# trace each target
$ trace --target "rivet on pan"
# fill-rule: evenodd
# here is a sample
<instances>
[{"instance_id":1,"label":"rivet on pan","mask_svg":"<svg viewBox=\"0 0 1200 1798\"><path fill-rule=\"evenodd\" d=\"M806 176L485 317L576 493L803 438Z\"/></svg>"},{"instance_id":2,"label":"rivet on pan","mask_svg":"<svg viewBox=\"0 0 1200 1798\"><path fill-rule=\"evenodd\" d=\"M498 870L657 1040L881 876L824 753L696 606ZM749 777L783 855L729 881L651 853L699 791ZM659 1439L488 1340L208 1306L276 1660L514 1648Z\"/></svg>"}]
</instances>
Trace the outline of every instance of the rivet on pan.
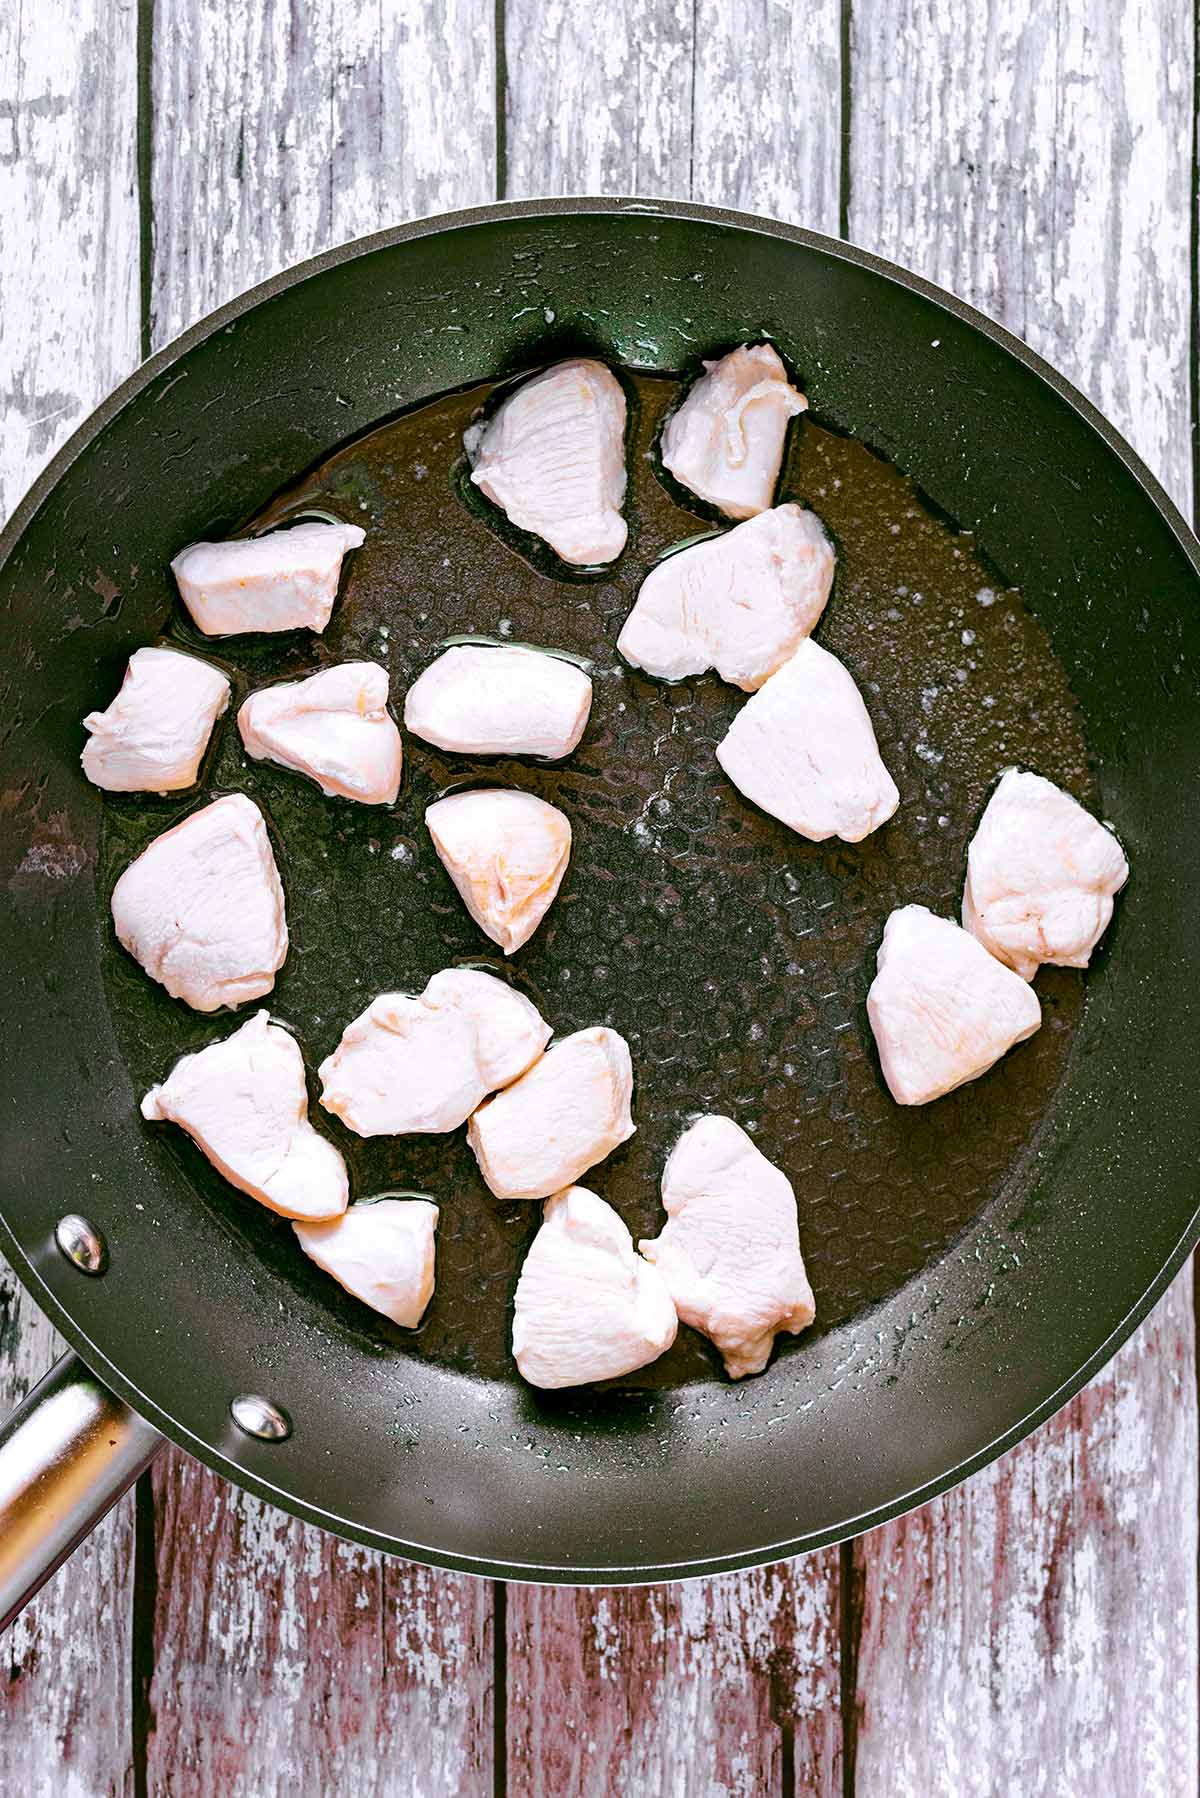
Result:
<instances>
[{"instance_id":1,"label":"rivet on pan","mask_svg":"<svg viewBox=\"0 0 1200 1798\"><path fill-rule=\"evenodd\" d=\"M229 1407L233 1421L244 1433L266 1441L283 1441L291 1434L292 1426L289 1416L282 1408L261 1395L244 1394L234 1398Z\"/></svg>"},{"instance_id":2,"label":"rivet on pan","mask_svg":"<svg viewBox=\"0 0 1200 1798\"><path fill-rule=\"evenodd\" d=\"M60 1219L55 1229L55 1240L63 1256L77 1268L90 1275L101 1275L106 1271L108 1264L108 1251L104 1237L86 1218L78 1214L68 1214Z\"/></svg>"}]
</instances>

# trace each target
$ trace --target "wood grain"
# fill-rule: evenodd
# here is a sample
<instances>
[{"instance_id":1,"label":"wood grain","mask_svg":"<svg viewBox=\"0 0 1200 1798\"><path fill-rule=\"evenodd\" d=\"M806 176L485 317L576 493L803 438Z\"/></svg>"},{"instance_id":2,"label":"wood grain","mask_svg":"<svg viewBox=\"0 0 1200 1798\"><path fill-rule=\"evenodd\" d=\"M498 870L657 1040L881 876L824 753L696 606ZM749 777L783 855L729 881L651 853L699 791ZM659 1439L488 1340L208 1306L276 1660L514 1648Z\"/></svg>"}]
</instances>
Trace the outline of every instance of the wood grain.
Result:
<instances>
[{"instance_id":1,"label":"wood grain","mask_svg":"<svg viewBox=\"0 0 1200 1798\"><path fill-rule=\"evenodd\" d=\"M841 1792L839 1555L833 1551L759 1572L669 1587L603 1593L513 1586L507 1595L508 1774L510 1790L524 1794L755 1794L788 1789L819 1794ZM607 192L687 195L733 206L758 206L837 230L840 107L837 5L826 0L802 9L707 4L607 4L600 9L506 0L508 194Z\"/></svg>"},{"instance_id":2,"label":"wood grain","mask_svg":"<svg viewBox=\"0 0 1200 1798\"><path fill-rule=\"evenodd\" d=\"M1127 1348L1057 1419L1000 1462L937 1503L865 1540L856 1551L863 1606L858 1658L857 1791L859 1798L1054 1794L1101 1789L1137 1795L1192 1793L1196 1777L1195 1420L1190 1281L1180 1280Z\"/></svg>"},{"instance_id":3,"label":"wood grain","mask_svg":"<svg viewBox=\"0 0 1200 1798\"><path fill-rule=\"evenodd\" d=\"M413 1568L335 1539L220 1483L187 1458L174 1453L155 1474L160 1546L147 1781L148 1791L239 1798L344 1792L359 1798L423 1798L442 1793L481 1798L491 1791L491 1593L486 1583Z\"/></svg>"},{"instance_id":4,"label":"wood grain","mask_svg":"<svg viewBox=\"0 0 1200 1798\"><path fill-rule=\"evenodd\" d=\"M138 214L135 174L136 10L133 4L79 0L73 6L0 7L0 205L4 252L0 259L0 519L10 511L48 458L106 392L129 372L139 357ZM34 1798L127 1791L132 1765L129 1677L134 1502L128 1497L25 1612L3 1641L0 1711L0 1791ZM0 1415L6 1415L50 1366L64 1345L0 1261Z\"/></svg>"},{"instance_id":5,"label":"wood grain","mask_svg":"<svg viewBox=\"0 0 1200 1798\"><path fill-rule=\"evenodd\" d=\"M837 0L812 0L801 8L751 0L733 7L716 0L610 0L602 7L509 0L505 8L507 81L507 195L594 193L682 196L764 212L837 232L840 148L840 7Z\"/></svg>"},{"instance_id":6,"label":"wood grain","mask_svg":"<svg viewBox=\"0 0 1200 1798\"><path fill-rule=\"evenodd\" d=\"M739 1798L789 1791L827 1798L842 1792L837 1555L816 1555L747 1574L647 1588L605 1591L509 1588L508 1677L508 1769L510 1790L538 1798L570 1793L581 1798L640 1798L644 1794L691 1798L717 1793Z\"/></svg>"},{"instance_id":7,"label":"wood grain","mask_svg":"<svg viewBox=\"0 0 1200 1798\"><path fill-rule=\"evenodd\" d=\"M140 329L138 294L138 207L136 187L136 6L133 0L78 0L78 5L0 6L0 217L4 222L0 280L0 517L6 516L56 448L138 361Z\"/></svg>"},{"instance_id":8,"label":"wood grain","mask_svg":"<svg viewBox=\"0 0 1200 1798\"><path fill-rule=\"evenodd\" d=\"M265 0L251 8L231 7L218 0L157 0L153 36L153 340L158 347L215 306L278 270L342 241L433 210L488 201L495 192L494 54L491 0L340 0L299 10L287 0Z\"/></svg>"},{"instance_id":9,"label":"wood grain","mask_svg":"<svg viewBox=\"0 0 1200 1798\"><path fill-rule=\"evenodd\" d=\"M146 1764L148 1789L174 1798L274 1794L476 1794L491 1790L491 1592L484 1583L427 1573L333 1541L232 1489L176 1453L155 1469L158 1581ZM494 193L493 7L480 1L344 0L301 11L281 0L242 10L218 0L159 0L154 16L152 190L154 226L152 321L156 346L246 286L335 243L436 208L479 202Z\"/></svg>"},{"instance_id":10,"label":"wood grain","mask_svg":"<svg viewBox=\"0 0 1200 1798\"><path fill-rule=\"evenodd\" d=\"M809 0L803 5L778 5L775 0L743 0L734 7L721 0L700 0L696 13L695 70L693 106L691 196L697 200L760 212L836 235L839 225L841 138L841 0Z\"/></svg>"},{"instance_id":11,"label":"wood grain","mask_svg":"<svg viewBox=\"0 0 1200 1798\"><path fill-rule=\"evenodd\" d=\"M862 1617L857 1653L856 1789L861 1796L1081 1791L1096 1782L1132 1794L1196 1789L1196 1401L1191 1273L1185 1274L1112 1366L1056 1420L964 1489L856 1546L855 1563ZM1046 9L1032 0L993 0L975 7L972 31L950 0L856 0L852 21L851 236L926 273L1003 319L1082 385L1128 434L1180 500L1189 499L1188 357L1191 28L1183 8L1158 0Z\"/></svg>"},{"instance_id":12,"label":"wood grain","mask_svg":"<svg viewBox=\"0 0 1200 1798\"><path fill-rule=\"evenodd\" d=\"M854 0L851 79L850 236L979 304L1056 363L1124 430L1186 510L1190 508L1189 400L1190 216L1193 53L1191 13L1175 0L1086 0L1053 9L1032 0L974 0L969 32L958 0Z\"/></svg>"},{"instance_id":13,"label":"wood grain","mask_svg":"<svg viewBox=\"0 0 1200 1798\"><path fill-rule=\"evenodd\" d=\"M601 5L582 5L573 0L509 0L505 8L507 197L608 192L657 196L689 193L692 119L691 102L695 49L693 0L605 0Z\"/></svg>"}]
</instances>

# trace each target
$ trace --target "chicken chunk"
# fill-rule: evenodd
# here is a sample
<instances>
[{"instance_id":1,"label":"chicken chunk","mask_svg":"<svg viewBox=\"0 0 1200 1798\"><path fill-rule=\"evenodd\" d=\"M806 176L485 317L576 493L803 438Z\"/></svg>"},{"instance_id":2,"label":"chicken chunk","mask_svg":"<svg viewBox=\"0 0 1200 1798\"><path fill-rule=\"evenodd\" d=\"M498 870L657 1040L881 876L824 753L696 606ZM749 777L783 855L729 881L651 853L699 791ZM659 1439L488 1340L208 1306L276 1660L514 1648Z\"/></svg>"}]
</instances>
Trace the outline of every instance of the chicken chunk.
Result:
<instances>
[{"instance_id":1,"label":"chicken chunk","mask_svg":"<svg viewBox=\"0 0 1200 1798\"><path fill-rule=\"evenodd\" d=\"M192 1138L228 1182L274 1211L294 1219L329 1220L345 1212L348 1196L348 1175L340 1152L308 1122L304 1061L295 1039L261 1010L231 1036L179 1061L165 1081L151 1088L140 1105L144 1118L175 1123Z\"/></svg>"},{"instance_id":2,"label":"chicken chunk","mask_svg":"<svg viewBox=\"0 0 1200 1798\"><path fill-rule=\"evenodd\" d=\"M1041 1024L1040 1002L1028 984L988 953L966 930L916 904L893 911L886 924L867 1005L885 1079L896 1102L905 1105L926 1104L981 1076L1012 1047L1032 1035Z\"/></svg>"},{"instance_id":3,"label":"chicken chunk","mask_svg":"<svg viewBox=\"0 0 1200 1798\"><path fill-rule=\"evenodd\" d=\"M193 786L216 719L229 707L230 683L224 674L198 658L166 648L144 647L131 656L121 688L106 710L89 713L82 722L90 737L80 756L84 773L93 784L108 791L168 793Z\"/></svg>"},{"instance_id":4,"label":"chicken chunk","mask_svg":"<svg viewBox=\"0 0 1200 1798\"><path fill-rule=\"evenodd\" d=\"M151 977L198 1012L212 1012L224 1006L235 1007L268 994L289 949L283 890L260 809L243 794L232 794L208 804L156 838L122 874L113 889L111 908L118 938Z\"/></svg>"},{"instance_id":5,"label":"chicken chunk","mask_svg":"<svg viewBox=\"0 0 1200 1798\"><path fill-rule=\"evenodd\" d=\"M731 1118L707 1114L691 1125L672 1150L662 1174L662 1197L668 1220L658 1238L640 1243L641 1252L660 1270L681 1319L713 1340L732 1379L761 1372L768 1363L777 1332L800 1332L813 1322L816 1308L799 1246L796 1199L790 1182Z\"/></svg>"},{"instance_id":6,"label":"chicken chunk","mask_svg":"<svg viewBox=\"0 0 1200 1798\"><path fill-rule=\"evenodd\" d=\"M599 360L583 359L562 362L519 385L487 423L470 428L463 439L473 465L471 479L517 526L544 539L564 561L578 566L611 562L624 547L628 529L620 511L627 486L624 453L626 404L623 390L614 375Z\"/></svg>"},{"instance_id":7,"label":"chicken chunk","mask_svg":"<svg viewBox=\"0 0 1200 1798\"><path fill-rule=\"evenodd\" d=\"M746 519L770 507L778 478L789 420L807 409L807 399L790 384L784 366L772 345L741 346L718 360L705 362L705 375L694 385L663 431L661 446L663 463L680 483L733 519Z\"/></svg>"},{"instance_id":8,"label":"chicken chunk","mask_svg":"<svg viewBox=\"0 0 1200 1798\"><path fill-rule=\"evenodd\" d=\"M837 659L809 638L740 710L716 751L718 762L743 795L810 841L821 842L835 835L848 842L859 842L895 814L900 794L880 757L871 721L853 678Z\"/></svg>"},{"instance_id":9,"label":"chicken chunk","mask_svg":"<svg viewBox=\"0 0 1200 1798\"><path fill-rule=\"evenodd\" d=\"M531 794L515 789L477 789L455 793L429 806L424 817L436 850L474 921L510 956L531 938L557 894L569 861L572 828L562 812Z\"/></svg>"},{"instance_id":10,"label":"chicken chunk","mask_svg":"<svg viewBox=\"0 0 1200 1798\"><path fill-rule=\"evenodd\" d=\"M249 632L275 632L304 628L321 633L328 623L337 594L344 554L365 542L365 532L357 525L312 522L275 530L258 537L191 544L170 563L182 598L196 626L207 636L226 636Z\"/></svg>"},{"instance_id":11,"label":"chicken chunk","mask_svg":"<svg viewBox=\"0 0 1200 1798\"><path fill-rule=\"evenodd\" d=\"M586 725L592 702L592 682L586 673L573 663L538 650L517 646L462 645L448 649L418 677L406 697L404 719L408 731L444 750L474 754L535 755L550 759L565 757L575 749Z\"/></svg>"},{"instance_id":12,"label":"chicken chunk","mask_svg":"<svg viewBox=\"0 0 1200 1798\"><path fill-rule=\"evenodd\" d=\"M715 668L722 678L752 693L789 659L817 624L828 598L834 575L834 552L817 517L793 503L762 513L729 531L672 553L650 570L617 640L617 649L627 662L660 679L677 680Z\"/></svg>"},{"instance_id":13,"label":"chicken chunk","mask_svg":"<svg viewBox=\"0 0 1200 1798\"><path fill-rule=\"evenodd\" d=\"M623 1376L658 1358L673 1342L677 1329L675 1308L660 1274L635 1252L629 1230L610 1206L586 1188L573 1186L546 1201L543 1221L523 1264L515 1296L512 1344L517 1366L524 1379L540 1389L557 1389Z\"/></svg>"},{"instance_id":14,"label":"chicken chunk","mask_svg":"<svg viewBox=\"0 0 1200 1798\"><path fill-rule=\"evenodd\" d=\"M253 759L266 759L313 779L324 793L372 805L394 805L399 793L402 763L401 734L387 709L389 682L387 670L371 661L337 665L300 681L277 684L252 694L239 709L238 725L246 751Z\"/></svg>"},{"instance_id":15,"label":"chicken chunk","mask_svg":"<svg viewBox=\"0 0 1200 1798\"><path fill-rule=\"evenodd\" d=\"M541 1199L563 1190L635 1133L631 1114L632 1068L628 1045L618 1033L604 1026L575 1032L550 1048L521 1078L481 1106L469 1120L468 1141L489 1189L499 1198L509 1200Z\"/></svg>"},{"instance_id":16,"label":"chicken chunk","mask_svg":"<svg viewBox=\"0 0 1200 1798\"><path fill-rule=\"evenodd\" d=\"M449 1132L463 1123L485 1094L476 1056L476 1030L471 1021L456 1010L431 1008L421 999L398 993L384 993L347 1026L335 1051L320 1064L321 1103L361 1136Z\"/></svg>"},{"instance_id":17,"label":"chicken chunk","mask_svg":"<svg viewBox=\"0 0 1200 1798\"><path fill-rule=\"evenodd\" d=\"M436 1008L457 1009L473 1023L476 1031L476 1053L485 1093L505 1087L526 1071L543 1051L553 1033L531 1001L514 987L481 969L451 968L433 975L421 996L426 1004Z\"/></svg>"},{"instance_id":18,"label":"chicken chunk","mask_svg":"<svg viewBox=\"0 0 1200 1798\"><path fill-rule=\"evenodd\" d=\"M321 1064L322 1104L361 1136L446 1132L461 1126L489 1093L519 1076L538 1057L551 1032L530 1002L496 977L472 970L448 970L432 978L419 998L393 992L379 996L347 1027L336 1050Z\"/></svg>"},{"instance_id":19,"label":"chicken chunk","mask_svg":"<svg viewBox=\"0 0 1200 1798\"><path fill-rule=\"evenodd\" d=\"M962 923L993 955L1030 981L1042 963L1083 969L1112 918L1114 896L1129 878L1128 862L1116 837L1064 791L1035 773L1007 769L993 792L969 848Z\"/></svg>"},{"instance_id":20,"label":"chicken chunk","mask_svg":"<svg viewBox=\"0 0 1200 1798\"><path fill-rule=\"evenodd\" d=\"M435 1233L440 1208L427 1200L382 1198L355 1204L332 1222L292 1224L303 1252L353 1296L402 1327L416 1328L432 1296L435 1282Z\"/></svg>"}]
</instances>

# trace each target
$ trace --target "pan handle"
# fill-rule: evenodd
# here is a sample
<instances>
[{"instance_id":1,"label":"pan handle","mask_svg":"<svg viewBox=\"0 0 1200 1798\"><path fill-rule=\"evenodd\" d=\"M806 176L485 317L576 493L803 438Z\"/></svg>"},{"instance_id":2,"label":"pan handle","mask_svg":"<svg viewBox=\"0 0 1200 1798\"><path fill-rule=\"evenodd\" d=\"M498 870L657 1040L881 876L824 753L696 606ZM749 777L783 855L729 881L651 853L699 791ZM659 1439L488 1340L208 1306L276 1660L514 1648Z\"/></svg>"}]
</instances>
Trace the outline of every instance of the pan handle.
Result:
<instances>
[{"instance_id":1,"label":"pan handle","mask_svg":"<svg viewBox=\"0 0 1200 1798\"><path fill-rule=\"evenodd\" d=\"M68 1352L46 1374L0 1431L0 1630L5 1628L151 1462L164 1441L161 1434L103 1385L74 1353Z\"/></svg>"}]
</instances>

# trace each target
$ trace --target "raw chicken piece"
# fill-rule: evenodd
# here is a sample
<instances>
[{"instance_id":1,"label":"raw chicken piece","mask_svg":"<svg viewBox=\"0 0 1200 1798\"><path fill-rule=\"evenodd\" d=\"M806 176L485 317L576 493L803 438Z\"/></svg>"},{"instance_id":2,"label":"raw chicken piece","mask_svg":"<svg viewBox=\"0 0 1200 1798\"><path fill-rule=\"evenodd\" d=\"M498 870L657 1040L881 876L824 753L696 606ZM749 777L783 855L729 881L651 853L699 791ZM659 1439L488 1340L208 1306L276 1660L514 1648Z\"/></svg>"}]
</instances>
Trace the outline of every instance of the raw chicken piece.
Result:
<instances>
[{"instance_id":1,"label":"raw chicken piece","mask_svg":"<svg viewBox=\"0 0 1200 1798\"><path fill-rule=\"evenodd\" d=\"M476 1056L477 1031L470 1019L453 1009L433 1009L420 999L398 993L381 994L347 1026L335 1051L320 1064L321 1103L361 1136L450 1132L465 1121L486 1091Z\"/></svg>"},{"instance_id":2,"label":"raw chicken piece","mask_svg":"<svg viewBox=\"0 0 1200 1798\"><path fill-rule=\"evenodd\" d=\"M460 1126L490 1092L520 1075L538 1057L551 1032L530 1002L496 977L474 970L448 970L433 977L419 998L393 992L379 996L347 1027L336 1050L321 1064L322 1104L361 1136L447 1132Z\"/></svg>"},{"instance_id":3,"label":"raw chicken piece","mask_svg":"<svg viewBox=\"0 0 1200 1798\"><path fill-rule=\"evenodd\" d=\"M387 709L389 682L387 670L372 661L340 664L301 680L263 688L246 699L238 714L238 726L247 752L253 759L268 759L314 780L325 794L373 805L394 805L399 792L402 761L401 735Z\"/></svg>"},{"instance_id":4,"label":"raw chicken piece","mask_svg":"<svg viewBox=\"0 0 1200 1798\"><path fill-rule=\"evenodd\" d=\"M433 975L421 996L427 1005L437 1008L458 1008L476 1028L476 1054L485 1092L491 1092L508 1085L528 1069L544 1049L552 1033L532 1002L517 990L495 976L478 969L452 968Z\"/></svg>"},{"instance_id":5,"label":"raw chicken piece","mask_svg":"<svg viewBox=\"0 0 1200 1798\"><path fill-rule=\"evenodd\" d=\"M360 526L312 522L272 531L259 537L192 544L179 553L170 564L184 602L198 628L208 636L226 636L249 632L276 632L305 627L319 633L326 628L336 598L344 553L363 544L366 534Z\"/></svg>"},{"instance_id":6,"label":"raw chicken piece","mask_svg":"<svg viewBox=\"0 0 1200 1798\"><path fill-rule=\"evenodd\" d=\"M632 1068L627 1042L608 1027L594 1027L571 1034L548 1050L521 1078L481 1106L470 1119L467 1138L487 1185L499 1199L542 1199L563 1190L635 1133L631 1114Z\"/></svg>"},{"instance_id":7,"label":"raw chicken piece","mask_svg":"<svg viewBox=\"0 0 1200 1798\"><path fill-rule=\"evenodd\" d=\"M1067 793L1037 774L1008 768L993 792L969 848L962 923L991 953L1030 981L1041 963L1083 968L1112 917L1114 896L1128 880L1129 866L1117 838Z\"/></svg>"},{"instance_id":8,"label":"raw chicken piece","mask_svg":"<svg viewBox=\"0 0 1200 1798\"><path fill-rule=\"evenodd\" d=\"M271 1023L267 1010L259 1011L231 1036L179 1061L165 1082L150 1088L140 1107L146 1119L170 1121L184 1128L226 1180L277 1213L293 1218L324 1221L341 1215L347 1206L348 1182L344 1161L335 1146L315 1130L308 1119L305 1074L301 1051L289 1032Z\"/></svg>"},{"instance_id":9,"label":"raw chicken piece","mask_svg":"<svg viewBox=\"0 0 1200 1798\"><path fill-rule=\"evenodd\" d=\"M620 383L600 361L583 359L561 362L519 386L486 424L469 429L463 440L473 465L471 480L519 527L542 537L562 559L576 566L611 562L624 547L628 530L620 511L626 488L624 449L626 402Z\"/></svg>"},{"instance_id":10,"label":"raw chicken piece","mask_svg":"<svg viewBox=\"0 0 1200 1798\"><path fill-rule=\"evenodd\" d=\"M639 1248L661 1273L681 1319L713 1340L732 1379L761 1372L768 1363L778 1331L799 1332L814 1322L815 1304L800 1250L795 1195L786 1175L763 1156L746 1133L729 1117L707 1114L691 1125L672 1150L662 1174L662 1198L669 1219L657 1239L641 1242Z\"/></svg>"},{"instance_id":11,"label":"raw chicken piece","mask_svg":"<svg viewBox=\"0 0 1200 1798\"><path fill-rule=\"evenodd\" d=\"M82 722L91 735L81 754L83 772L94 785L109 791L169 793L193 785L216 719L228 708L231 685L223 673L195 657L164 648L145 647L131 655L121 689L105 711L89 713Z\"/></svg>"},{"instance_id":12,"label":"raw chicken piece","mask_svg":"<svg viewBox=\"0 0 1200 1798\"><path fill-rule=\"evenodd\" d=\"M816 625L828 598L834 574L834 553L817 516L793 503L763 513L728 532L672 553L650 570L618 638L617 649L626 661L661 679L676 680L714 668L722 678L752 693L786 662Z\"/></svg>"},{"instance_id":13,"label":"raw chicken piece","mask_svg":"<svg viewBox=\"0 0 1200 1798\"><path fill-rule=\"evenodd\" d=\"M835 835L848 842L858 842L894 815L900 794L880 757L870 718L852 677L838 659L809 639L801 644L793 657L742 707L716 751L718 762L743 795L808 839L817 843Z\"/></svg>"},{"instance_id":14,"label":"raw chicken piece","mask_svg":"<svg viewBox=\"0 0 1200 1798\"><path fill-rule=\"evenodd\" d=\"M995 959L966 930L916 904L891 912L877 957L877 974L868 994L867 1009L887 1084L898 1104L925 1104L982 1075L1015 1044L1031 1036L1041 1025L1041 1009L1036 995L1022 979Z\"/></svg>"},{"instance_id":15,"label":"raw chicken piece","mask_svg":"<svg viewBox=\"0 0 1200 1798\"><path fill-rule=\"evenodd\" d=\"M573 752L587 723L592 701L592 682L579 666L550 654L524 647L467 645L449 648L427 668L408 691L403 721L413 734L445 750L472 754L534 755L556 760Z\"/></svg>"},{"instance_id":16,"label":"raw chicken piece","mask_svg":"<svg viewBox=\"0 0 1200 1798\"><path fill-rule=\"evenodd\" d=\"M434 1291L435 1259L434 1235L440 1208L426 1200L380 1199L352 1205L342 1216L329 1223L293 1223L293 1227L304 1253L356 1298L402 1327L416 1328Z\"/></svg>"},{"instance_id":17,"label":"raw chicken piece","mask_svg":"<svg viewBox=\"0 0 1200 1798\"><path fill-rule=\"evenodd\" d=\"M289 949L283 892L263 818L257 806L242 794L216 799L152 841L117 880L110 905L119 941L168 992L200 1012L212 1012L223 1006L236 1007L269 992Z\"/></svg>"},{"instance_id":18,"label":"raw chicken piece","mask_svg":"<svg viewBox=\"0 0 1200 1798\"><path fill-rule=\"evenodd\" d=\"M678 1329L675 1308L660 1275L635 1253L630 1232L616 1212L593 1192L574 1185L547 1200L541 1226L524 1260L516 1292L512 1341L518 1370L531 1385L550 1390L618 1377L642 1367L670 1348Z\"/></svg>"},{"instance_id":19,"label":"raw chicken piece","mask_svg":"<svg viewBox=\"0 0 1200 1798\"><path fill-rule=\"evenodd\" d=\"M571 826L562 812L531 794L516 789L477 789L456 793L429 806L424 817L437 851L469 912L483 931L509 955L515 952L532 936L556 896L567 866L571 847Z\"/></svg>"},{"instance_id":20,"label":"raw chicken piece","mask_svg":"<svg viewBox=\"0 0 1200 1798\"><path fill-rule=\"evenodd\" d=\"M719 360L704 362L705 372L667 423L662 436L662 461L669 471L687 488L734 519L746 519L770 507L778 477L789 420L808 409L806 397L790 385L784 365L771 345L741 346Z\"/></svg>"}]
</instances>

